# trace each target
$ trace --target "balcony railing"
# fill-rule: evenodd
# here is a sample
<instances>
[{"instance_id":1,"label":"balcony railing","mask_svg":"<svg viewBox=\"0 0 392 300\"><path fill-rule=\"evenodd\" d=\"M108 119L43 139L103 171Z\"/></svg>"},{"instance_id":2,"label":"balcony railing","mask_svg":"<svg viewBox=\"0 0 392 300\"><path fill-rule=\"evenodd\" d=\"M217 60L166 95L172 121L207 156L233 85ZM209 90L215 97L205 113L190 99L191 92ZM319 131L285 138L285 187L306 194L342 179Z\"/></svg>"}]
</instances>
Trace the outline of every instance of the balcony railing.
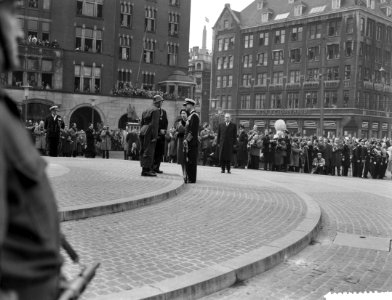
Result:
<instances>
[{"instance_id":1,"label":"balcony railing","mask_svg":"<svg viewBox=\"0 0 392 300\"><path fill-rule=\"evenodd\" d=\"M373 89L374 87L374 86L373 82L369 81L364 81L363 84L365 89Z\"/></svg>"},{"instance_id":2,"label":"balcony railing","mask_svg":"<svg viewBox=\"0 0 392 300\"><path fill-rule=\"evenodd\" d=\"M306 81L303 83L303 87L306 89L318 89L320 85L319 81Z\"/></svg>"},{"instance_id":3,"label":"balcony railing","mask_svg":"<svg viewBox=\"0 0 392 300\"><path fill-rule=\"evenodd\" d=\"M380 92L384 91L384 84L380 83L374 83L374 88L376 91L380 91Z\"/></svg>"},{"instance_id":4,"label":"balcony railing","mask_svg":"<svg viewBox=\"0 0 392 300\"><path fill-rule=\"evenodd\" d=\"M338 88L340 83L340 80L325 80L324 83L325 88Z\"/></svg>"},{"instance_id":5,"label":"balcony railing","mask_svg":"<svg viewBox=\"0 0 392 300\"><path fill-rule=\"evenodd\" d=\"M283 84L270 84L269 86L269 90L272 91L279 91L283 90L284 86Z\"/></svg>"},{"instance_id":6,"label":"balcony railing","mask_svg":"<svg viewBox=\"0 0 392 300\"><path fill-rule=\"evenodd\" d=\"M301 83L299 82L296 82L292 83L286 83L286 90L291 90L300 89L301 87Z\"/></svg>"}]
</instances>

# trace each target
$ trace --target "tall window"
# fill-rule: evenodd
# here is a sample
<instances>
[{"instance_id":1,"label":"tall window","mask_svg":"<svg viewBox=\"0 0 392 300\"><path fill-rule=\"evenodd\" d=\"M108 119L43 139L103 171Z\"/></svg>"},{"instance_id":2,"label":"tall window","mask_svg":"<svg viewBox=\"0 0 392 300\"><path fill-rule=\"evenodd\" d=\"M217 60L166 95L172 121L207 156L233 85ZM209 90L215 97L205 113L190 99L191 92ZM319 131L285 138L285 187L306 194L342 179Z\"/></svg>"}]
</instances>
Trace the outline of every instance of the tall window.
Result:
<instances>
[{"instance_id":1,"label":"tall window","mask_svg":"<svg viewBox=\"0 0 392 300\"><path fill-rule=\"evenodd\" d=\"M76 36L75 43L75 49L78 51L84 51L88 52L101 53L102 51L102 31L88 28L76 27L76 31L75 36Z\"/></svg>"},{"instance_id":2,"label":"tall window","mask_svg":"<svg viewBox=\"0 0 392 300\"><path fill-rule=\"evenodd\" d=\"M346 80L350 80L351 78L351 65L346 65L345 68L345 72L344 79Z\"/></svg>"},{"instance_id":3,"label":"tall window","mask_svg":"<svg viewBox=\"0 0 392 300\"><path fill-rule=\"evenodd\" d=\"M299 107L299 93L288 93L287 96L287 108L289 108L294 109Z\"/></svg>"},{"instance_id":4,"label":"tall window","mask_svg":"<svg viewBox=\"0 0 392 300\"><path fill-rule=\"evenodd\" d=\"M328 36L338 36L340 33L341 20L332 20L334 21L329 21L328 26Z\"/></svg>"},{"instance_id":5,"label":"tall window","mask_svg":"<svg viewBox=\"0 0 392 300\"><path fill-rule=\"evenodd\" d=\"M175 44L172 43L168 44L168 51L167 60L167 64L171 66L177 65L178 61L178 58L179 48L178 44Z\"/></svg>"},{"instance_id":6,"label":"tall window","mask_svg":"<svg viewBox=\"0 0 392 300\"><path fill-rule=\"evenodd\" d=\"M270 107L273 108L281 108L282 102L282 94L280 93L272 93L271 96L271 103Z\"/></svg>"},{"instance_id":7,"label":"tall window","mask_svg":"<svg viewBox=\"0 0 392 300\"><path fill-rule=\"evenodd\" d=\"M170 12L169 13L169 36L179 37L178 36L179 30L180 16L178 13Z\"/></svg>"},{"instance_id":8,"label":"tall window","mask_svg":"<svg viewBox=\"0 0 392 300\"><path fill-rule=\"evenodd\" d=\"M143 89L152 90L154 86L155 78L155 73L148 72L144 72L143 74L142 72L143 80Z\"/></svg>"},{"instance_id":9,"label":"tall window","mask_svg":"<svg viewBox=\"0 0 392 300\"><path fill-rule=\"evenodd\" d=\"M156 41L155 41L147 39L144 42L144 48L143 61L146 63L154 63L154 57L156 45Z\"/></svg>"},{"instance_id":10,"label":"tall window","mask_svg":"<svg viewBox=\"0 0 392 300\"><path fill-rule=\"evenodd\" d=\"M261 86L262 85L267 85L267 73L258 73L257 76L257 85Z\"/></svg>"},{"instance_id":11,"label":"tall window","mask_svg":"<svg viewBox=\"0 0 392 300\"><path fill-rule=\"evenodd\" d=\"M74 73L75 77L74 82L75 92L96 93L100 93L101 79L101 68L96 66L74 65Z\"/></svg>"},{"instance_id":12,"label":"tall window","mask_svg":"<svg viewBox=\"0 0 392 300\"><path fill-rule=\"evenodd\" d=\"M279 65L284 63L284 55L283 50L275 50L271 53L273 54L273 59L274 65Z\"/></svg>"},{"instance_id":13,"label":"tall window","mask_svg":"<svg viewBox=\"0 0 392 300\"><path fill-rule=\"evenodd\" d=\"M129 36L121 36L119 40L120 44L119 51L119 58L123 60L130 60L130 54L131 40Z\"/></svg>"},{"instance_id":14,"label":"tall window","mask_svg":"<svg viewBox=\"0 0 392 300\"><path fill-rule=\"evenodd\" d=\"M229 50L233 49L234 48L235 38L233 37L232 36L229 40Z\"/></svg>"},{"instance_id":15,"label":"tall window","mask_svg":"<svg viewBox=\"0 0 392 300\"><path fill-rule=\"evenodd\" d=\"M227 86L228 87L232 87L233 80L233 76L232 75L228 75Z\"/></svg>"},{"instance_id":16,"label":"tall window","mask_svg":"<svg viewBox=\"0 0 392 300\"><path fill-rule=\"evenodd\" d=\"M249 87L251 85L251 81L252 77L251 74L243 74L242 81L242 85L245 87Z\"/></svg>"},{"instance_id":17,"label":"tall window","mask_svg":"<svg viewBox=\"0 0 392 300\"><path fill-rule=\"evenodd\" d=\"M218 57L217 60L217 68L219 71L222 67L222 57Z\"/></svg>"},{"instance_id":18,"label":"tall window","mask_svg":"<svg viewBox=\"0 0 392 300\"><path fill-rule=\"evenodd\" d=\"M49 10L50 8L51 0L43 0L43 9L45 10Z\"/></svg>"},{"instance_id":19,"label":"tall window","mask_svg":"<svg viewBox=\"0 0 392 300\"><path fill-rule=\"evenodd\" d=\"M308 60L311 61L318 61L320 58L320 46L313 46L308 48Z\"/></svg>"},{"instance_id":20,"label":"tall window","mask_svg":"<svg viewBox=\"0 0 392 300\"><path fill-rule=\"evenodd\" d=\"M155 32L156 28L156 19L157 11L155 8L147 7L145 10L145 30L148 32Z\"/></svg>"},{"instance_id":21,"label":"tall window","mask_svg":"<svg viewBox=\"0 0 392 300\"><path fill-rule=\"evenodd\" d=\"M328 45L327 46L327 59L336 59L340 58L340 51L339 44L330 44Z\"/></svg>"},{"instance_id":22,"label":"tall window","mask_svg":"<svg viewBox=\"0 0 392 300\"><path fill-rule=\"evenodd\" d=\"M91 17L95 17L102 18L103 6L103 0L77 0L77 15L82 15Z\"/></svg>"},{"instance_id":23,"label":"tall window","mask_svg":"<svg viewBox=\"0 0 392 300\"><path fill-rule=\"evenodd\" d=\"M240 100L241 105L241 109L250 109L250 95L241 95L241 102Z\"/></svg>"},{"instance_id":24,"label":"tall window","mask_svg":"<svg viewBox=\"0 0 392 300\"><path fill-rule=\"evenodd\" d=\"M229 69L233 69L233 56L229 56L228 59L229 65Z\"/></svg>"},{"instance_id":25,"label":"tall window","mask_svg":"<svg viewBox=\"0 0 392 300\"><path fill-rule=\"evenodd\" d=\"M327 77L326 79L329 80L338 80L340 79L339 72L339 66L335 66L333 67L329 67L326 69Z\"/></svg>"},{"instance_id":26,"label":"tall window","mask_svg":"<svg viewBox=\"0 0 392 300\"><path fill-rule=\"evenodd\" d=\"M133 5L132 5L129 3L121 3L120 10L120 25L123 27L131 28L132 24L133 9Z\"/></svg>"},{"instance_id":27,"label":"tall window","mask_svg":"<svg viewBox=\"0 0 392 300\"><path fill-rule=\"evenodd\" d=\"M223 49L223 39L218 39L218 51L222 51Z\"/></svg>"},{"instance_id":28,"label":"tall window","mask_svg":"<svg viewBox=\"0 0 392 300\"><path fill-rule=\"evenodd\" d=\"M349 91L345 90L343 93L343 107L345 108L349 107Z\"/></svg>"},{"instance_id":29,"label":"tall window","mask_svg":"<svg viewBox=\"0 0 392 300\"><path fill-rule=\"evenodd\" d=\"M125 70L121 69L123 70L118 70L118 88L121 89L131 86L129 84L131 81L131 71Z\"/></svg>"},{"instance_id":30,"label":"tall window","mask_svg":"<svg viewBox=\"0 0 392 300\"><path fill-rule=\"evenodd\" d=\"M245 35L244 38L244 48L252 48L253 46L253 34L249 34L251 35Z\"/></svg>"},{"instance_id":31,"label":"tall window","mask_svg":"<svg viewBox=\"0 0 392 300\"><path fill-rule=\"evenodd\" d=\"M380 25L377 26L376 35L376 40L381 41L383 33L383 27Z\"/></svg>"},{"instance_id":32,"label":"tall window","mask_svg":"<svg viewBox=\"0 0 392 300\"><path fill-rule=\"evenodd\" d=\"M306 92L305 95L305 108L317 108L318 102L317 92L313 92L314 91L310 92Z\"/></svg>"},{"instance_id":33,"label":"tall window","mask_svg":"<svg viewBox=\"0 0 392 300\"><path fill-rule=\"evenodd\" d=\"M50 41L50 24L45 22L43 22L41 23L42 29L42 41Z\"/></svg>"},{"instance_id":34,"label":"tall window","mask_svg":"<svg viewBox=\"0 0 392 300\"><path fill-rule=\"evenodd\" d=\"M284 29L282 30L276 30L275 33L275 40L274 38L275 44L284 44L285 42L285 31Z\"/></svg>"},{"instance_id":35,"label":"tall window","mask_svg":"<svg viewBox=\"0 0 392 300\"><path fill-rule=\"evenodd\" d=\"M314 24L310 24L308 30L308 38L311 39L317 39L321 38L321 28L322 28L320 23L312 23Z\"/></svg>"},{"instance_id":36,"label":"tall window","mask_svg":"<svg viewBox=\"0 0 392 300\"><path fill-rule=\"evenodd\" d=\"M277 72L273 72L272 83L275 84L283 84L283 72L281 71Z\"/></svg>"},{"instance_id":37,"label":"tall window","mask_svg":"<svg viewBox=\"0 0 392 300\"><path fill-rule=\"evenodd\" d=\"M300 82L300 71L298 70L293 70L295 71L290 71L289 82L292 83L296 83Z\"/></svg>"},{"instance_id":38,"label":"tall window","mask_svg":"<svg viewBox=\"0 0 392 300\"><path fill-rule=\"evenodd\" d=\"M172 6L179 6L179 1L181 0L169 0L169 4Z\"/></svg>"},{"instance_id":39,"label":"tall window","mask_svg":"<svg viewBox=\"0 0 392 300\"><path fill-rule=\"evenodd\" d=\"M266 105L266 94L256 94L255 97L255 109L264 109Z\"/></svg>"},{"instance_id":40,"label":"tall window","mask_svg":"<svg viewBox=\"0 0 392 300\"><path fill-rule=\"evenodd\" d=\"M34 20L27 20L27 24L28 36L35 37L39 38L38 37L38 21Z\"/></svg>"},{"instance_id":41,"label":"tall window","mask_svg":"<svg viewBox=\"0 0 392 300\"><path fill-rule=\"evenodd\" d=\"M244 55L243 58L243 67L245 68L252 67L253 63L252 65L252 55Z\"/></svg>"},{"instance_id":42,"label":"tall window","mask_svg":"<svg viewBox=\"0 0 392 300\"><path fill-rule=\"evenodd\" d=\"M224 51L227 51L229 48L229 38L225 38L224 41Z\"/></svg>"},{"instance_id":43,"label":"tall window","mask_svg":"<svg viewBox=\"0 0 392 300\"><path fill-rule=\"evenodd\" d=\"M217 76L216 85L217 88L220 88L221 86L222 81L222 77L221 76Z\"/></svg>"},{"instance_id":44,"label":"tall window","mask_svg":"<svg viewBox=\"0 0 392 300\"><path fill-rule=\"evenodd\" d=\"M38 0L29 0L28 3L28 7L31 8L38 8Z\"/></svg>"},{"instance_id":45,"label":"tall window","mask_svg":"<svg viewBox=\"0 0 392 300\"><path fill-rule=\"evenodd\" d=\"M301 61L301 49L297 48L299 49L291 49L290 52L290 61L293 63L297 63Z\"/></svg>"},{"instance_id":46,"label":"tall window","mask_svg":"<svg viewBox=\"0 0 392 300\"><path fill-rule=\"evenodd\" d=\"M318 68L314 68L312 69L308 69L307 71L307 75L306 80L309 81L318 81L319 79L319 70Z\"/></svg>"},{"instance_id":47,"label":"tall window","mask_svg":"<svg viewBox=\"0 0 392 300\"><path fill-rule=\"evenodd\" d=\"M299 27L293 27L291 30L291 41L302 41L303 31L303 27L301 26Z\"/></svg>"},{"instance_id":48,"label":"tall window","mask_svg":"<svg viewBox=\"0 0 392 300\"><path fill-rule=\"evenodd\" d=\"M265 66L269 65L268 64L268 53L261 53L257 54L257 57L258 65Z\"/></svg>"},{"instance_id":49,"label":"tall window","mask_svg":"<svg viewBox=\"0 0 392 300\"><path fill-rule=\"evenodd\" d=\"M346 33L348 33L349 34L354 32L354 19L352 17L348 17L350 18L347 18L346 23Z\"/></svg>"},{"instance_id":50,"label":"tall window","mask_svg":"<svg viewBox=\"0 0 392 300\"><path fill-rule=\"evenodd\" d=\"M347 40L345 43L345 53L347 57L351 57L353 54L353 42L351 40Z\"/></svg>"},{"instance_id":51,"label":"tall window","mask_svg":"<svg viewBox=\"0 0 392 300\"><path fill-rule=\"evenodd\" d=\"M324 107L331 108L336 108L337 106L337 92L335 91L327 91L326 90L324 99L325 99L324 103Z\"/></svg>"},{"instance_id":52,"label":"tall window","mask_svg":"<svg viewBox=\"0 0 392 300\"><path fill-rule=\"evenodd\" d=\"M269 42L269 33L267 32L263 32L259 34L259 46L268 46Z\"/></svg>"},{"instance_id":53,"label":"tall window","mask_svg":"<svg viewBox=\"0 0 392 300\"><path fill-rule=\"evenodd\" d=\"M222 86L224 89L227 85L227 76L222 76Z\"/></svg>"}]
</instances>

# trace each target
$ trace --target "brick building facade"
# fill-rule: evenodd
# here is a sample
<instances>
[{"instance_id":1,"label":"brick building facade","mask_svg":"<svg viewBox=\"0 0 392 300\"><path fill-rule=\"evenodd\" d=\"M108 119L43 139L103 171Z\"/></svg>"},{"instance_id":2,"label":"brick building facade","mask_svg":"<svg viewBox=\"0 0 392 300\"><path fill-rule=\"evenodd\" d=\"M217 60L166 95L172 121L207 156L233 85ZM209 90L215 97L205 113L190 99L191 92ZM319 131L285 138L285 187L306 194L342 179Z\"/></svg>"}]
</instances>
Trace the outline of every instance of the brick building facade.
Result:
<instances>
[{"instance_id":1,"label":"brick building facade","mask_svg":"<svg viewBox=\"0 0 392 300\"><path fill-rule=\"evenodd\" d=\"M240 12L233 11L227 3L214 27L214 42L212 72L212 91L211 110L230 112L237 122L252 127L255 123L261 129L272 129L275 121L280 118L285 120L290 131L310 135L323 133L325 136L348 135L359 137L375 137L382 138L391 136L392 92L391 78L392 48L392 3L388 0L314 0L310 1L292 0L279 0L269 1L257 0Z\"/></svg>"}]
</instances>

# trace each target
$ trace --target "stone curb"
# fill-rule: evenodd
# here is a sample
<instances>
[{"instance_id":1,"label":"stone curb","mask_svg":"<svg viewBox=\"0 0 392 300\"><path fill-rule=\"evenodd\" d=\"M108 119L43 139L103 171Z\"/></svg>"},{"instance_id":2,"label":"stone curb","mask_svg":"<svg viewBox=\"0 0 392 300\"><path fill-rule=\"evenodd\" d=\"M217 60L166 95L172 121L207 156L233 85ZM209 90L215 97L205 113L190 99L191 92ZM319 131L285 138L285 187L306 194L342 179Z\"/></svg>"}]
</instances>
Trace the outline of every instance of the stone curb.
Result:
<instances>
[{"instance_id":1,"label":"stone curb","mask_svg":"<svg viewBox=\"0 0 392 300\"><path fill-rule=\"evenodd\" d=\"M111 201L102 202L83 205L71 206L60 208L58 212L59 216L60 222L77 220L105 215L130 210L149 205L161 202L177 195L185 188L184 182L179 180L175 180L168 184L164 189L139 196L134 196L126 198L118 199Z\"/></svg>"},{"instance_id":2,"label":"stone curb","mask_svg":"<svg viewBox=\"0 0 392 300\"><path fill-rule=\"evenodd\" d=\"M317 203L309 196L297 190L274 182L270 184L280 185L298 195L305 203L307 207L307 212L305 218L297 227L297 228L286 235L259 248L248 253L220 264L204 269L195 271L175 278L169 279L153 284L144 286L130 290L93 298L97 300L121 300L140 299L157 300L180 299L197 299L229 287L238 282L243 281L268 270L304 249L317 235L320 230L321 222L321 210Z\"/></svg>"}]
</instances>

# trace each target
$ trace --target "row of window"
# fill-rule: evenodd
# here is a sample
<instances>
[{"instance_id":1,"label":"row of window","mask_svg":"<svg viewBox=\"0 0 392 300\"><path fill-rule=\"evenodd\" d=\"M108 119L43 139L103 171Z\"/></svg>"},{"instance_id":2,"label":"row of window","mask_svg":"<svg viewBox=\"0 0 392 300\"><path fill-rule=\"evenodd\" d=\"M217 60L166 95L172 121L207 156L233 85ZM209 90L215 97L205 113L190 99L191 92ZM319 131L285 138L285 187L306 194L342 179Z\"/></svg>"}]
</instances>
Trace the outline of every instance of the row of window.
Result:
<instances>
[{"instance_id":1,"label":"row of window","mask_svg":"<svg viewBox=\"0 0 392 300\"><path fill-rule=\"evenodd\" d=\"M224 76L217 76L217 88L219 88L232 87L233 81L233 76L231 75L228 75Z\"/></svg>"},{"instance_id":2,"label":"row of window","mask_svg":"<svg viewBox=\"0 0 392 300\"><path fill-rule=\"evenodd\" d=\"M259 94L255 94L254 99L254 105L251 105L251 95L241 95L240 100L240 108L243 109L295 109L300 107L300 94L294 92L290 93L287 93L286 99L283 99L283 93L271 93L268 100L268 95L264 93ZM335 91L326 91L324 94L324 108L337 108L338 100L338 93ZM310 91L305 93L304 108L319 108L318 96L318 92ZM343 107L348 107L349 103L349 91L343 91Z\"/></svg>"},{"instance_id":3,"label":"row of window","mask_svg":"<svg viewBox=\"0 0 392 300\"><path fill-rule=\"evenodd\" d=\"M387 27L381 23L376 25L375 21L368 19L365 27L365 18L361 18L360 25L360 30L361 34L371 37L375 34L376 40L380 41L385 40L388 42L392 42L392 27ZM268 46L270 42L270 37L272 38L274 44L284 44L286 41L286 29L279 29L272 32L264 32L258 33L258 46ZM332 20L327 23L327 36L331 37L340 35L342 24L342 20ZM308 25L307 36L308 39L320 39L322 35L322 23L314 23ZM289 41L303 41L304 26L296 26L289 29ZM247 34L243 36L243 48L252 48L254 45L254 34ZM345 33L350 34L354 32L354 19L351 17L346 19L345 28ZM230 50L228 39L218 39L218 51ZM224 47L223 45L228 45ZM233 40L234 45L234 37Z\"/></svg>"}]
</instances>

